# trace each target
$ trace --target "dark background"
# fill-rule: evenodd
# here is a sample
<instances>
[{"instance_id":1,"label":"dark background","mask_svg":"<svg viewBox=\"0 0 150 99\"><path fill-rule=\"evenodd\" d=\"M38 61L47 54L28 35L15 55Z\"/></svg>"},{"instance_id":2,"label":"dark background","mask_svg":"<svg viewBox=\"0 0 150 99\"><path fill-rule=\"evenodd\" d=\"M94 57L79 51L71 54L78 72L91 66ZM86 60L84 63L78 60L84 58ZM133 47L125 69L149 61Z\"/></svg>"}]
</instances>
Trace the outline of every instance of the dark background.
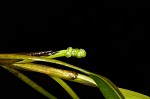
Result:
<instances>
[{"instance_id":1,"label":"dark background","mask_svg":"<svg viewBox=\"0 0 150 99\"><path fill-rule=\"evenodd\" d=\"M100 3L93 1L55 1L53 2L37 2L33 3L27 2L21 2L14 5L6 3L6 6L3 7L1 14L1 27L0 52L5 53L22 52L35 51L52 50L56 51L61 49L65 49L70 46L74 48L84 48L87 52L87 57L82 59L71 58L71 59L64 58L63 60L67 62L81 67L90 71L98 73L108 78L112 81L118 86L124 88L132 90L148 95L150 91L149 66L150 66L149 61L150 49L149 47L150 43L149 34L150 30L149 25L150 20L149 11L147 3L143 3L139 2L135 3L113 2L104 2ZM31 98L45 98L23 82L7 71L0 67L0 73L1 85L0 83L1 96L8 97L10 96L18 99L22 97ZM47 76L43 75L42 76L35 73L25 72L29 76L37 81L51 92L52 88L54 94L59 96L59 98L68 98L64 91L58 85L54 86L55 82L51 81ZM73 87L78 94L83 98L88 97L103 97L96 94L100 92L96 88L86 87L76 83ZM67 82L71 85L73 83ZM45 86L49 84L51 86Z\"/></svg>"}]
</instances>

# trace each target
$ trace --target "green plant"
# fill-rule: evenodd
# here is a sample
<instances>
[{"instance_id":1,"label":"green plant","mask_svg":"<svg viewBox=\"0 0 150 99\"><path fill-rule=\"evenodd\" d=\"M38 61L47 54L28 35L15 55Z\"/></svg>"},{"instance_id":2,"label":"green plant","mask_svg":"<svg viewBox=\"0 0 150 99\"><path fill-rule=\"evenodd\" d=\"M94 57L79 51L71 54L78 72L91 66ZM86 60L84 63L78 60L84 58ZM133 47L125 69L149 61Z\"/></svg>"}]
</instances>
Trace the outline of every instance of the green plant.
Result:
<instances>
[{"instance_id":1,"label":"green plant","mask_svg":"<svg viewBox=\"0 0 150 99\"><path fill-rule=\"evenodd\" d=\"M63 57L65 56L69 58L70 57L74 57L81 58L86 56L86 53L84 49L72 49L72 47L68 47L66 50L62 50L54 52L52 51L46 51L26 53L3 54L0 54L0 65L15 75L33 88L38 91L45 96L50 99L57 99L57 97L56 97L36 83L25 75L19 71L19 69L42 73L48 75L62 86L70 96L74 99L79 99L78 95L72 90L70 86L66 84L64 80L75 82L93 87L99 88L100 92L100 94L102 93L105 98L108 99L150 99L150 97L143 94L139 93L129 90L122 88L117 87L114 83L107 78L103 76L86 70L68 63L55 59L55 58L59 57ZM48 64L46 65L37 63L40 62L38 61L49 63L59 64L59 65L67 67L72 69L76 71L61 69L60 69L56 67L52 67Z\"/></svg>"}]
</instances>

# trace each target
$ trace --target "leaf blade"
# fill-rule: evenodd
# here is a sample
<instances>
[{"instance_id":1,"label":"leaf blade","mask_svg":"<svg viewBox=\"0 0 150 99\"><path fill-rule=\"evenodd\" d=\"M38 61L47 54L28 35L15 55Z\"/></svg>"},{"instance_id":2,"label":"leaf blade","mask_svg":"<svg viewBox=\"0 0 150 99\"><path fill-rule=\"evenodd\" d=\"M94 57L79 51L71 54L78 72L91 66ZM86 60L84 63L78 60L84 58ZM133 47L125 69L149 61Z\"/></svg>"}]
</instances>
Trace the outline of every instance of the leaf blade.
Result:
<instances>
[{"instance_id":1,"label":"leaf blade","mask_svg":"<svg viewBox=\"0 0 150 99\"><path fill-rule=\"evenodd\" d=\"M65 91L74 99L79 99L78 95L74 92L72 88L64 81L60 78L53 76L49 76L53 79L64 88Z\"/></svg>"},{"instance_id":2,"label":"leaf blade","mask_svg":"<svg viewBox=\"0 0 150 99\"><path fill-rule=\"evenodd\" d=\"M141 94L141 93L130 90L122 88L120 88L118 89L122 92L125 97L125 99L150 99L150 97L144 94Z\"/></svg>"},{"instance_id":3,"label":"leaf blade","mask_svg":"<svg viewBox=\"0 0 150 99\"><path fill-rule=\"evenodd\" d=\"M1 66L6 69L13 74L23 81L31 87L37 91L42 94L49 99L58 99L56 97L47 91L42 87L33 81L25 75L18 71L18 70L11 68L7 66Z\"/></svg>"},{"instance_id":4,"label":"leaf blade","mask_svg":"<svg viewBox=\"0 0 150 99\"><path fill-rule=\"evenodd\" d=\"M95 74L90 74L90 77L95 81L98 86L98 87L102 93L104 95L105 99L125 99L125 98L118 88L108 79L102 76Z\"/></svg>"}]
</instances>

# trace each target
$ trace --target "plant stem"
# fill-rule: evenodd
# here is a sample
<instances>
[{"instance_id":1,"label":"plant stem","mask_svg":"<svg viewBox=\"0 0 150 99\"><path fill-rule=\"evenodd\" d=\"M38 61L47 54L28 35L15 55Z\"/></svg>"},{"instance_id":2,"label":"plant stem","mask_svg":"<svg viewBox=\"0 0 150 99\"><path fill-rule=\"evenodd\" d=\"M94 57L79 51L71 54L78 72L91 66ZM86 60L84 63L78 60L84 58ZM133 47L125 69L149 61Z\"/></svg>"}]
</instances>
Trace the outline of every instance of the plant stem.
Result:
<instances>
[{"instance_id":1,"label":"plant stem","mask_svg":"<svg viewBox=\"0 0 150 99\"><path fill-rule=\"evenodd\" d=\"M10 54L0 54L0 59L19 59L17 60L22 59L20 60L27 59L36 61L40 61L53 63L61 65L74 69L82 72L86 74L90 74L92 73L88 71L73 65L60 61L55 59L51 59L42 57L32 56L24 55ZM21 61L17 62L15 63L25 63Z\"/></svg>"},{"instance_id":2,"label":"plant stem","mask_svg":"<svg viewBox=\"0 0 150 99\"><path fill-rule=\"evenodd\" d=\"M85 74L89 74L88 75L92 73L88 71L78 67L64 62L54 59L50 59L42 57L32 56L24 55L8 54L0 54L0 59L26 59L24 60L29 59L35 61L41 61L53 63L59 64L61 65L75 69L85 73ZM80 75L79 73L79 75L77 78L78 79L74 79L77 76L72 76L74 75L76 74L74 74L71 76L72 77L68 79L68 76L67 78L67 80L69 80L80 83L91 86L96 86L92 84L93 82L93 80L86 81L87 79L86 80L84 79L88 77L83 77L83 75ZM15 66L19 66L18 67L22 68L26 69L25 68L32 71L37 71L37 69L42 68L44 66L35 65L34 66L37 66L35 67L37 68L33 67L33 65L34 64L29 63L31 64L27 63L29 64L25 63L24 65L22 61L18 61L20 62L15 62L17 63L13 65ZM54 71L51 69L46 69L51 67L47 67L45 68L43 69L45 70L40 70L40 72L50 75L50 71L48 74L48 70L52 71L53 74L55 72L53 71L59 72L59 70L54 70ZM61 76L65 75L65 74L59 74L61 75L58 77L62 78ZM67 74L68 75L68 71L67 73L66 71L66 76ZM56 74L52 75L55 76L56 76ZM90 82L88 81L92 81L92 83ZM73 74L72 73L69 73L69 74ZM78 78L78 77L82 77L81 78ZM73 80L71 80L72 78L73 78ZM90 79L89 77L88 79Z\"/></svg>"},{"instance_id":3,"label":"plant stem","mask_svg":"<svg viewBox=\"0 0 150 99\"><path fill-rule=\"evenodd\" d=\"M77 73L72 71L66 70L55 68L49 66L38 64L33 63L29 63L21 64L16 63L11 66L14 68L18 68L27 70L31 71L38 72L53 76L59 77L65 79L70 79L68 80L75 79L77 77Z\"/></svg>"},{"instance_id":4,"label":"plant stem","mask_svg":"<svg viewBox=\"0 0 150 99\"><path fill-rule=\"evenodd\" d=\"M38 72L53 76L58 77L62 79L66 79L67 80L76 82L86 85L91 86L95 86L95 83L89 76L78 73L72 71L59 69L48 66L38 64L30 63L20 64L16 63L18 64L13 64L12 68L13 67L14 68L18 68L27 70L31 71Z\"/></svg>"}]
</instances>

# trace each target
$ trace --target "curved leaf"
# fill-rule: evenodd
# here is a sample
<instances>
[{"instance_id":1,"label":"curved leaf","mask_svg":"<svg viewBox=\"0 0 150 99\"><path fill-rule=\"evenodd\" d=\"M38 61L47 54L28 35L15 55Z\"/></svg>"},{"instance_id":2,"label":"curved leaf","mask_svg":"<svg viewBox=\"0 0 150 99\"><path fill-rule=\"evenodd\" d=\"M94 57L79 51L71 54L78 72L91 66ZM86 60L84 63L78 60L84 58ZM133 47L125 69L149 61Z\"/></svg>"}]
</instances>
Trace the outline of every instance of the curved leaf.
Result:
<instances>
[{"instance_id":1,"label":"curved leaf","mask_svg":"<svg viewBox=\"0 0 150 99\"><path fill-rule=\"evenodd\" d=\"M133 91L127 89L121 88L118 89L123 93L123 94L125 97L125 99L150 99L150 97L146 95Z\"/></svg>"},{"instance_id":2,"label":"curved leaf","mask_svg":"<svg viewBox=\"0 0 150 99\"><path fill-rule=\"evenodd\" d=\"M25 75L15 69L11 68L7 66L1 66L6 69L10 72L12 73L20 79L30 86L34 89L42 94L49 99L57 99L57 98L47 91L42 87L33 81Z\"/></svg>"},{"instance_id":3,"label":"curved leaf","mask_svg":"<svg viewBox=\"0 0 150 99\"><path fill-rule=\"evenodd\" d=\"M98 87L102 93L104 95L105 99L125 99L125 98L118 88L114 85L111 81L104 77L96 74L90 74L90 77L95 81L98 86Z\"/></svg>"},{"instance_id":4,"label":"curved leaf","mask_svg":"<svg viewBox=\"0 0 150 99\"><path fill-rule=\"evenodd\" d=\"M78 95L77 95L67 83L60 78L54 76L50 76L50 77L60 84L66 91L73 99L79 99Z\"/></svg>"}]
</instances>

